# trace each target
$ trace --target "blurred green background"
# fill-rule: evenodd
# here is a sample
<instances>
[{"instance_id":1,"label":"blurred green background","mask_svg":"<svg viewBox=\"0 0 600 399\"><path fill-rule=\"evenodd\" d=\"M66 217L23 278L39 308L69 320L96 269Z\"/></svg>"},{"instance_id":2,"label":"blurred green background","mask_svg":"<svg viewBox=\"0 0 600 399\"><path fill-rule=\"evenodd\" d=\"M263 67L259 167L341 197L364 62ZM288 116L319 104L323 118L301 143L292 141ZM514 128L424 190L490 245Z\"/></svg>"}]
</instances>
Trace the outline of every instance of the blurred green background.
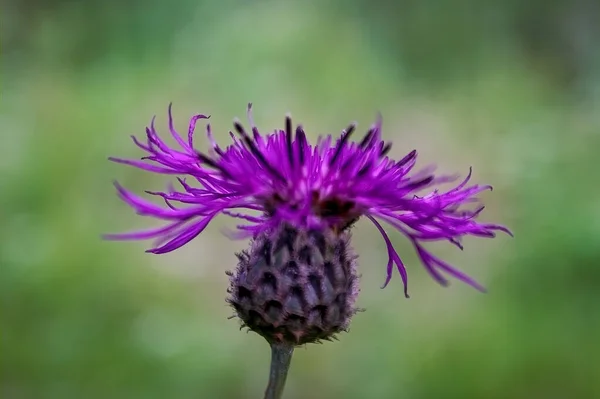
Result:
<instances>
[{"instance_id":1,"label":"blurred green background","mask_svg":"<svg viewBox=\"0 0 600 399\"><path fill-rule=\"evenodd\" d=\"M116 198L111 182L114 178L136 191L163 189L169 179L107 162L107 156L140 157L128 135L142 135L153 114L164 132L167 104L173 100L177 127L184 130L192 113L208 113L218 140L226 145L233 116L245 117L246 102L254 102L255 119L264 132L281 126L287 110L315 137L321 133L337 133L354 119L365 131L380 110L384 117L384 136L396 142L391 154L398 158L416 147L423 165L435 161L443 171L465 173L474 166L474 181L493 184L496 190L482 194L487 207L482 219L507 224L517 236L466 240L464 253L442 243L427 246L489 287L485 295L459 283L442 289L426 275L411 247L400 234L390 233L409 267L411 299L405 301L398 275L381 291L387 258L384 244L373 225L360 221L354 235L362 272L360 306L366 308L339 341L296 350L285 398L528 398L600 398L600 166L600 4L596 0L418 1L351 0L313 1L125 1L6 0L2 7L2 107L0 113L0 291L1 299L0 395L4 398L260 398L266 385L270 351L258 335L242 333L224 301L227 279L224 272L236 267L234 252L245 248L246 242L230 242L221 231L235 224L222 216L205 233L183 249L160 257L143 253L149 242L102 242L100 234L153 226L158 222L138 217Z\"/></svg>"}]
</instances>

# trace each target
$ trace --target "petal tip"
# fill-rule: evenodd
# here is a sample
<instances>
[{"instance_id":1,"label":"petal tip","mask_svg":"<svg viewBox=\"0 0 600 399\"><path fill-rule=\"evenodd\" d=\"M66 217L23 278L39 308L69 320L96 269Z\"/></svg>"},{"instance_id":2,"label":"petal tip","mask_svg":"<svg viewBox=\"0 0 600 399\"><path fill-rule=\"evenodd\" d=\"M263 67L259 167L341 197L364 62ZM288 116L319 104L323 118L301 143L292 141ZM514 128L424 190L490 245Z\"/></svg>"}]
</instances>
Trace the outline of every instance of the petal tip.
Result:
<instances>
[{"instance_id":1,"label":"petal tip","mask_svg":"<svg viewBox=\"0 0 600 399\"><path fill-rule=\"evenodd\" d=\"M119 236L118 234L114 234L111 233L107 234L103 234L99 237L103 240L111 241L115 241L119 240Z\"/></svg>"}]
</instances>

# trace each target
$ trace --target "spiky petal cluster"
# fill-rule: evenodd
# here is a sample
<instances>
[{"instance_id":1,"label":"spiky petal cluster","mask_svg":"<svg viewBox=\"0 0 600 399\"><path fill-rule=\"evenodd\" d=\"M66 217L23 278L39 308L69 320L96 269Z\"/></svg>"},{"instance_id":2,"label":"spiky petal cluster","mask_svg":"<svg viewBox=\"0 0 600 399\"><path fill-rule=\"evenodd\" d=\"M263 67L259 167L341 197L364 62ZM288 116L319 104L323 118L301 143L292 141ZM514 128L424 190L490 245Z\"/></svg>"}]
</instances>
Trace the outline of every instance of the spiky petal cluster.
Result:
<instances>
[{"instance_id":1,"label":"spiky petal cluster","mask_svg":"<svg viewBox=\"0 0 600 399\"><path fill-rule=\"evenodd\" d=\"M164 227L143 231L107 236L112 239L156 239L155 247L147 252L160 254L172 251L188 243L202 232L216 215L223 214L245 220L246 224L238 226L239 235L256 237L284 223L307 229L322 228L341 232L362 216L368 218L383 236L388 254L387 275L384 286L390 281L395 264L402 278L407 296L407 275L405 267L380 222L385 222L405 235L413 244L424 266L434 279L444 285L448 284L443 272L482 290L478 283L426 250L422 244L427 241L446 240L462 249L460 239L465 236L494 237L497 230L511 234L505 227L476 221L484 206L463 210L462 205L479 202L474 196L492 187L484 185L468 185L472 173L452 189L442 192L432 188L437 184L455 181L455 176L435 176L431 167L412 173L418 155L415 149L397 162L386 156L392 146L381 139L381 117L376 122L359 142L349 140L356 127L352 123L336 141L331 136L319 137L315 145L309 143L301 124L294 128L288 116L285 121L285 128L263 136L254 125L249 104L247 111L252 130L248 133L237 120L234 125L237 136L230 132L232 144L222 149L215 141L208 123L206 129L211 148L207 154L198 151L194 144L194 133L197 121L209 118L203 114L191 117L186 139L176 131L169 105L169 131L177 146L168 145L157 133L153 120L146 132L147 140L145 144L133 138L135 144L148 154L140 160L110 159L116 162L131 165L151 172L190 177L192 182L178 176L179 189L171 188L166 192L147 192L163 199L167 206L160 206L134 194L115 183L120 197L140 214L168 221ZM425 190L432 190L424 195L416 195Z\"/></svg>"}]
</instances>

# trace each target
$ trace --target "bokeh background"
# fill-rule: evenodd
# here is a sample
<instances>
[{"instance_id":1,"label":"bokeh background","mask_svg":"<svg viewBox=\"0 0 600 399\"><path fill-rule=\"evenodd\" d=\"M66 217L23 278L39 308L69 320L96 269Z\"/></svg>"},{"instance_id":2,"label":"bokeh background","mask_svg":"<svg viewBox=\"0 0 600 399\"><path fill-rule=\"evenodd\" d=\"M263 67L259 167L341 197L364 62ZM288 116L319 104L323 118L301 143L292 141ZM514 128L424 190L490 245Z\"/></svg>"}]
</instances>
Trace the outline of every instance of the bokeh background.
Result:
<instances>
[{"instance_id":1,"label":"bokeh background","mask_svg":"<svg viewBox=\"0 0 600 399\"><path fill-rule=\"evenodd\" d=\"M482 194L487 207L482 219L507 224L516 236L467 240L464 253L442 243L428 247L490 287L486 295L458 283L443 289L429 278L402 235L391 233L409 268L412 299L404 299L398 275L381 291L387 258L384 244L373 225L360 221L353 240L361 257L362 291L358 304L368 310L356 316L349 332L337 342L297 349L286 391L286 398L415 398L600 398L600 134L600 3L594 0L418 1L350 0L300 1L5 0L1 16L2 106L0 112L0 298L0 395L6 399L81 398L259 398L266 384L270 353L267 345L258 335L242 333L224 301L227 279L224 272L236 267L234 252L245 248L246 242L230 242L221 232L234 223L223 216L191 244L171 254L156 256L143 253L149 243L104 242L100 234L153 226L157 223L137 216L114 196L113 178L138 191L163 189L169 180L106 161L108 156L140 157L128 135L141 134L153 115L164 132L167 104L173 100L177 127L184 130L192 113L208 113L218 140L225 145L233 116L245 117L246 102L253 102L257 124L265 131L282 126L284 112L291 111L313 138L322 133L337 133L354 119L365 132L379 110L384 115L384 135L395 142L391 155L398 157L418 148L422 165L437 163L442 171L466 173L473 165L475 181L493 184L496 190Z\"/></svg>"}]
</instances>

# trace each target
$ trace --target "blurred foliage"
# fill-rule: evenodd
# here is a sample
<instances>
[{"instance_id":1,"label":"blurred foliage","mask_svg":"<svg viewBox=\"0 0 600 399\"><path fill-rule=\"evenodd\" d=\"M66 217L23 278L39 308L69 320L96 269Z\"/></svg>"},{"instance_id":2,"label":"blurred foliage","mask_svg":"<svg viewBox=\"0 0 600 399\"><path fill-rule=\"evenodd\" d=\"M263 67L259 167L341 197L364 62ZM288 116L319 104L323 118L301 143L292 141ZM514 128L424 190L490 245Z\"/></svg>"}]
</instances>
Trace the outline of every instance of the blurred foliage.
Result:
<instances>
[{"instance_id":1,"label":"blurred foliage","mask_svg":"<svg viewBox=\"0 0 600 399\"><path fill-rule=\"evenodd\" d=\"M232 1L53 1L25 0L4 2L2 17L2 93L0 165L0 318L0 393L3 398L259 398L266 384L269 350L258 336L240 333L223 300L227 283L224 271L235 267L235 254L245 243L230 244L219 231L230 222L222 219L186 249L160 257L143 254L144 244L102 242L101 233L150 225L134 216L115 197L110 181L115 178L140 191L163 186L168 180L107 163L108 155L138 156L127 135L141 133L153 114L164 127L166 105L173 100L179 128L193 111L210 113L218 139L225 142L231 118L244 112L247 101L255 102L257 123L266 130L278 126L289 109L314 135L341 129L352 119L367 127L377 110L384 114L386 137L395 138L394 157L417 148L424 160L462 171L473 165L476 180L493 183L496 191L486 195L488 218L508 224L516 234L516 239L468 240L463 254L440 247L439 252L484 282L491 290L485 296L459 284L443 290L427 278L408 244L395 235L410 268L412 298L404 301L399 281L379 291L386 256L383 244L362 222L354 234L363 273L360 305L369 309L355 318L350 332L339 343L308 347L295 355L286 398L600 398L600 315L595 306L600 298L600 220L597 151L600 146L600 50L600 11L597 1L402 1L252 2Z\"/></svg>"}]
</instances>

